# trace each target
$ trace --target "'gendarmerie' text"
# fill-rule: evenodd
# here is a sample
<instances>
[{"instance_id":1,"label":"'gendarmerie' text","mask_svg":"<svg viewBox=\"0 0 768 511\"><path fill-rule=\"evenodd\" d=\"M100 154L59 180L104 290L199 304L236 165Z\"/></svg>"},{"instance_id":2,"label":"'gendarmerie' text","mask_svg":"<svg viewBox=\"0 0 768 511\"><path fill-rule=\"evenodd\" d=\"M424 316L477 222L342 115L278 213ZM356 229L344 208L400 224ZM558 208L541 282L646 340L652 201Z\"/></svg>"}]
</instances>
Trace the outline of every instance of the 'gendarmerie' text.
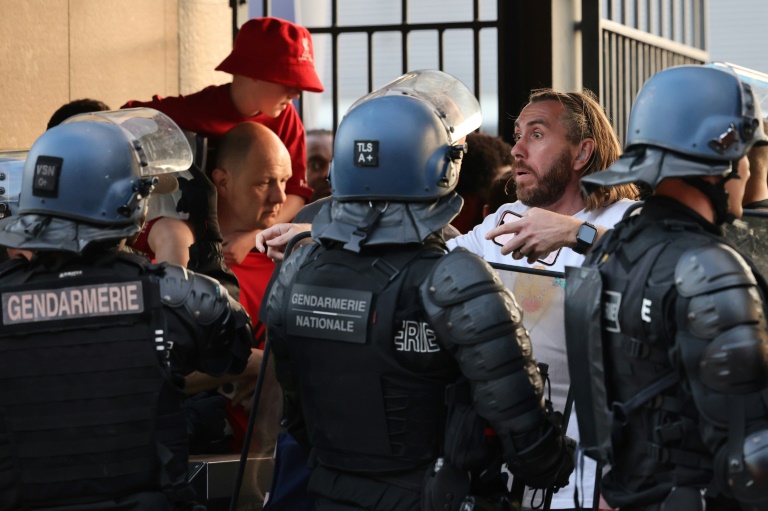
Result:
<instances>
[{"instance_id":1,"label":"'gendarmerie' text","mask_svg":"<svg viewBox=\"0 0 768 511\"><path fill-rule=\"evenodd\" d=\"M339 310L344 311L365 312L367 307L367 302L363 300L359 300L342 298L295 293L291 297L291 304L298 305Z\"/></svg>"},{"instance_id":2,"label":"'gendarmerie' text","mask_svg":"<svg viewBox=\"0 0 768 511\"><path fill-rule=\"evenodd\" d=\"M9 324L68 319L97 316L104 316L143 312L144 308L141 281L117 283L70 287L64 288L10 292L2 294L3 314L3 324Z\"/></svg>"}]
</instances>

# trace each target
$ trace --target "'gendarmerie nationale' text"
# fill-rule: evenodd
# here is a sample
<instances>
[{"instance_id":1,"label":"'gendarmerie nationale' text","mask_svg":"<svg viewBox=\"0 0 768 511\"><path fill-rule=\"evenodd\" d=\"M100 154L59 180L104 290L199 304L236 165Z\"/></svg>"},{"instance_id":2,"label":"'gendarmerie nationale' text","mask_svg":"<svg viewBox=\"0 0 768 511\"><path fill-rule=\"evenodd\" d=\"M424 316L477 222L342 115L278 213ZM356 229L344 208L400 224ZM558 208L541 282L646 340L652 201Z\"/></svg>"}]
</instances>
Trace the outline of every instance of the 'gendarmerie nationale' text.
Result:
<instances>
[{"instance_id":1,"label":"'gendarmerie nationale' text","mask_svg":"<svg viewBox=\"0 0 768 511\"><path fill-rule=\"evenodd\" d=\"M289 321L288 332L295 335L358 343L365 342L372 296L370 292L350 289L325 287L311 285L297 284L292 288L288 307Z\"/></svg>"}]
</instances>

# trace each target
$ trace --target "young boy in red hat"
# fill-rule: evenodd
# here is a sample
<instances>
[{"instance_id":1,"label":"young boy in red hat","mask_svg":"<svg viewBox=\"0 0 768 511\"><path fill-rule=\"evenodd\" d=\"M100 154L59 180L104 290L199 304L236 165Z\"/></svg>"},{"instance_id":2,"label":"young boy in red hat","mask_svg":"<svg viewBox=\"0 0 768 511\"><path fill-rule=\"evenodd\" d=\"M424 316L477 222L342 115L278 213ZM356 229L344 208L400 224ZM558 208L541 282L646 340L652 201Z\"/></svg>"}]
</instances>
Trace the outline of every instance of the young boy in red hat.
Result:
<instances>
[{"instance_id":1,"label":"young boy in red hat","mask_svg":"<svg viewBox=\"0 0 768 511\"><path fill-rule=\"evenodd\" d=\"M311 197L313 191L306 184L306 148L304 127L291 101L300 97L301 91L320 92L324 89L314 67L314 56L311 35L306 28L279 18L265 17L249 20L239 29L231 54L215 69L234 75L231 83L208 87L191 95L163 98L157 95L149 102L130 101L121 108L146 107L157 109L170 117L182 128L207 137L209 146L215 148L220 137L237 124L248 121L263 124L277 134L289 151L292 163L292 176L285 187L287 198L278 217L279 222L288 222ZM224 256L227 264L239 264L255 245L255 233L241 233L224 239Z\"/></svg>"}]
</instances>

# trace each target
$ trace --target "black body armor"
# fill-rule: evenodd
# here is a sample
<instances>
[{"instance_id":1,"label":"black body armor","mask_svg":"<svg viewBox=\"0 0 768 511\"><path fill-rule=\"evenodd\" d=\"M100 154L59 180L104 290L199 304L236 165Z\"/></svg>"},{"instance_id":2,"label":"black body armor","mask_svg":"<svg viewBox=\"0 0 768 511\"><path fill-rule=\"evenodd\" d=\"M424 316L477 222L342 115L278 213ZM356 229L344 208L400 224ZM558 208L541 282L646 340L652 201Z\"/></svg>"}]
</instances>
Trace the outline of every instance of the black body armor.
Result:
<instances>
[{"instance_id":1,"label":"black body armor","mask_svg":"<svg viewBox=\"0 0 768 511\"><path fill-rule=\"evenodd\" d=\"M566 482L571 467L559 430L545 419L542 382L530 351L530 342L521 322L521 311L496 274L479 258L461 249L446 255L441 242L364 248L359 254L316 244L303 247L286 260L268 300L268 328L275 355L277 377L284 389L286 424L293 435L312 446L317 460L309 489L324 500L353 503L364 509L419 509L422 483L437 458L445 455L450 463L460 458L463 465L477 464L478 457L445 446L443 441L449 390L464 375L469 382L468 391L477 413L495 427L507 460L533 483L548 486L565 473ZM462 495L452 501L458 510Z\"/></svg>"},{"instance_id":2,"label":"black body armor","mask_svg":"<svg viewBox=\"0 0 768 511\"><path fill-rule=\"evenodd\" d=\"M109 252L97 256L51 259L44 255L30 262L10 261L0 271L3 311L0 339L0 378L3 382L0 397L0 509L166 510L194 508L194 494L186 483L186 430L180 409L181 393L172 376L174 359L183 366L235 372L243 368L249 352L250 333L246 315L229 305L225 294L216 299L218 283L195 281L191 272L182 280L174 269L149 265L142 259ZM213 355L211 364L194 363L207 354ZM232 335L226 340L218 337L223 331Z\"/></svg>"},{"instance_id":3,"label":"black body armor","mask_svg":"<svg viewBox=\"0 0 768 511\"><path fill-rule=\"evenodd\" d=\"M764 401L768 342L761 289L747 262L721 239L717 228L675 201L656 197L649 199L640 215L627 218L603 238L582 267L567 270L566 325L570 370L576 399L582 443L587 455L611 464L611 471L603 478L602 493L613 508L654 509L667 499L680 498L679 488L692 488L692 497L707 490L708 509L733 509L737 500L748 509L765 509L768 504L768 485L761 483L768 454L756 447L768 431L768 410Z\"/></svg>"}]
</instances>

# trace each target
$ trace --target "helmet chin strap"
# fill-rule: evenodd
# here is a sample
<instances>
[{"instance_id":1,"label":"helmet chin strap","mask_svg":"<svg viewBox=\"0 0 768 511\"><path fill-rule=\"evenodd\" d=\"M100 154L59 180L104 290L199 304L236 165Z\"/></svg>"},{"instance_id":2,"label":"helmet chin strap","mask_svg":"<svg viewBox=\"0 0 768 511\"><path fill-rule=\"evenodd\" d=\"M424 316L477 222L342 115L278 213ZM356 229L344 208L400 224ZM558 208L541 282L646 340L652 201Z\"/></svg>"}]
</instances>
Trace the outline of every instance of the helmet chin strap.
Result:
<instances>
[{"instance_id":1,"label":"helmet chin strap","mask_svg":"<svg viewBox=\"0 0 768 511\"><path fill-rule=\"evenodd\" d=\"M681 178L685 183L701 191L710 201L713 207L715 215L715 223L719 225L727 223L731 223L735 220L735 216L729 211L729 196L725 188L725 183L730 179L740 179L738 172L738 161L732 161L731 166L733 170L727 176L722 177L720 181L714 184L697 176Z\"/></svg>"}]
</instances>

